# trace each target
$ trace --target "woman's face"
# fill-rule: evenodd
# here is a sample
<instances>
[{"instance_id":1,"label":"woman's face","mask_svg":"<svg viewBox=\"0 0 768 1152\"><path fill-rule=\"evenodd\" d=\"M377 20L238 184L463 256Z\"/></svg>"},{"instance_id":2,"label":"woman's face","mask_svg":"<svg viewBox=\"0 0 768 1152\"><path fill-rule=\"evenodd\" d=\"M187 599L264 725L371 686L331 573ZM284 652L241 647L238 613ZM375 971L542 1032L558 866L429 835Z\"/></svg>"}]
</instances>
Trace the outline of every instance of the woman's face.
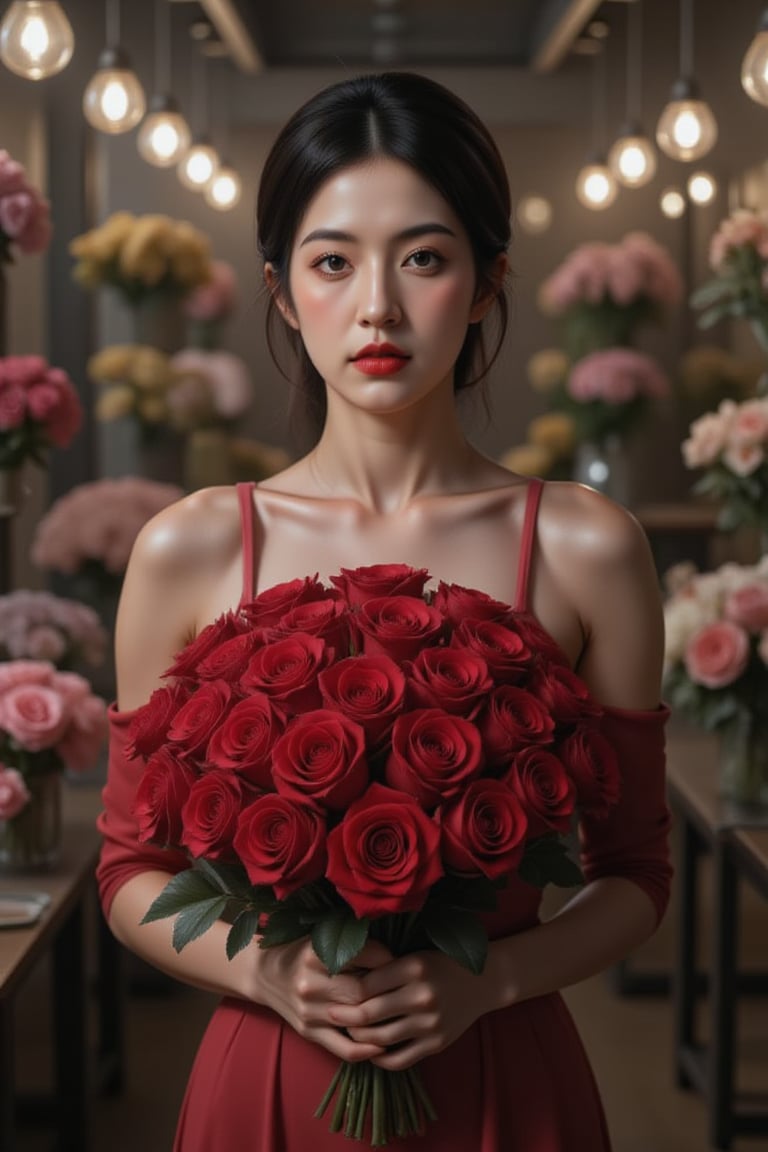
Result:
<instances>
[{"instance_id":1,"label":"woman's face","mask_svg":"<svg viewBox=\"0 0 768 1152\"><path fill-rule=\"evenodd\" d=\"M285 319L300 332L309 357L329 388L329 396L373 412L398 411L441 386L452 391L453 366L463 344L468 324L480 320L491 306L493 296L476 301L476 276L472 249L465 230L447 202L410 167L398 161L382 158L360 163L331 176L314 197L296 232L289 269L290 303L280 302Z\"/></svg>"}]
</instances>

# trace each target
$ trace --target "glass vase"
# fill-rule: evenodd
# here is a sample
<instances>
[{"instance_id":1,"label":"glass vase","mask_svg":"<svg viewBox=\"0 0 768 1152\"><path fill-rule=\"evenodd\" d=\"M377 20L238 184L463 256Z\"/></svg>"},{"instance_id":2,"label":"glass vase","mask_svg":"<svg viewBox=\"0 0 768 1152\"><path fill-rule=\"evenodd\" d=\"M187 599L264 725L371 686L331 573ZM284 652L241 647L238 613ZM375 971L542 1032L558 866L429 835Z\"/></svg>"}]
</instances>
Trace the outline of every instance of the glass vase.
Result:
<instances>
[{"instance_id":1,"label":"glass vase","mask_svg":"<svg viewBox=\"0 0 768 1152\"><path fill-rule=\"evenodd\" d=\"M723 796L742 805L752 808L768 808L768 717L757 717L749 713L743 713L725 726L721 734L720 755L720 791Z\"/></svg>"},{"instance_id":2,"label":"glass vase","mask_svg":"<svg viewBox=\"0 0 768 1152\"><path fill-rule=\"evenodd\" d=\"M56 864L59 858L61 839L61 773L57 769L40 773L26 775L25 782L30 794L30 799L22 810L13 818L6 820L0 819L0 872L24 872L48 868Z\"/></svg>"}]
</instances>

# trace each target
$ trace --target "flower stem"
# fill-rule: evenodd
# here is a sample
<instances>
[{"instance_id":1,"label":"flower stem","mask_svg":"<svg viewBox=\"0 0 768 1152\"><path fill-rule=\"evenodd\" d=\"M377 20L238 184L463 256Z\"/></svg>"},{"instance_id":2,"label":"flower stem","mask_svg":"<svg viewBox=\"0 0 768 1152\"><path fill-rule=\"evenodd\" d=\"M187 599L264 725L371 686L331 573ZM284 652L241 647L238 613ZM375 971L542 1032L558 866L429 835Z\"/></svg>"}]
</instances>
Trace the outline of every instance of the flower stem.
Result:
<instances>
[{"instance_id":1,"label":"flower stem","mask_svg":"<svg viewBox=\"0 0 768 1152\"><path fill-rule=\"evenodd\" d=\"M345 1062L340 1062L326 1092L323 1097L314 1114L315 1118L321 1118L326 1110L341 1078L345 1067Z\"/></svg>"},{"instance_id":2,"label":"flower stem","mask_svg":"<svg viewBox=\"0 0 768 1152\"><path fill-rule=\"evenodd\" d=\"M346 1106L348 1085L352 1066L348 1063L344 1061L342 1074L336 1104L331 1121L330 1128L330 1132L339 1132L341 1129Z\"/></svg>"}]
</instances>

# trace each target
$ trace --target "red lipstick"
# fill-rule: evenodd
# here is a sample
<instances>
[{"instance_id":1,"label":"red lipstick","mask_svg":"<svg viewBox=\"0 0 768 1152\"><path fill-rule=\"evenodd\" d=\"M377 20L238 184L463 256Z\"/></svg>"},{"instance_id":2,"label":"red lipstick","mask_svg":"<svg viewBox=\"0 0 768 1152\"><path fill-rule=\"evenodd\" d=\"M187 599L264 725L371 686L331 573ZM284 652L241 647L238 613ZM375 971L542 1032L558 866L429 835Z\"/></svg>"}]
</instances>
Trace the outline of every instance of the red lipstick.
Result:
<instances>
[{"instance_id":1,"label":"red lipstick","mask_svg":"<svg viewBox=\"0 0 768 1152\"><path fill-rule=\"evenodd\" d=\"M354 366L364 374L376 376L387 376L395 374L403 368L410 358L408 354L394 345L386 343L369 344L359 350L352 359Z\"/></svg>"}]
</instances>

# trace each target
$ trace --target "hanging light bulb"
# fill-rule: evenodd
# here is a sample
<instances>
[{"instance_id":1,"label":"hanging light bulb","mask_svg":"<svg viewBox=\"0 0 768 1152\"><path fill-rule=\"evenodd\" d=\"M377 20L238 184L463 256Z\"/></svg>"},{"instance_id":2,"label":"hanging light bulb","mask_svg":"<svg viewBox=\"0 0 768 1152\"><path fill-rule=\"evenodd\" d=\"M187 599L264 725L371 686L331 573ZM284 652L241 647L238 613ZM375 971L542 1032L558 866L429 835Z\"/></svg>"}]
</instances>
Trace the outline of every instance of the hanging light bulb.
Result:
<instances>
[{"instance_id":1,"label":"hanging light bulb","mask_svg":"<svg viewBox=\"0 0 768 1152\"><path fill-rule=\"evenodd\" d=\"M692 80L680 79L673 86L668 103L663 110L657 126L656 137L659 147L671 158L684 161L699 160L711 150L717 139L717 126L714 116L709 107L700 97L697 85Z\"/></svg>"},{"instance_id":2,"label":"hanging light bulb","mask_svg":"<svg viewBox=\"0 0 768 1152\"><path fill-rule=\"evenodd\" d=\"M549 200L544 197L536 195L530 195L521 199L518 205L517 216L520 226L526 233L537 235L546 232L552 223L552 206Z\"/></svg>"},{"instance_id":3,"label":"hanging light bulb","mask_svg":"<svg viewBox=\"0 0 768 1152\"><path fill-rule=\"evenodd\" d=\"M74 36L72 28L60 4L51 0L18 0L10 5L0 25L0 58L9 70L28 79L39 80L60 72L70 62L74 49Z\"/></svg>"},{"instance_id":4,"label":"hanging light bulb","mask_svg":"<svg viewBox=\"0 0 768 1152\"><path fill-rule=\"evenodd\" d=\"M137 147L144 160L157 167L170 167L178 163L188 149L190 142L190 131L175 99L169 95L157 95L152 97L148 113L142 123L137 136Z\"/></svg>"},{"instance_id":5,"label":"hanging light bulb","mask_svg":"<svg viewBox=\"0 0 768 1152\"><path fill-rule=\"evenodd\" d=\"M741 77L742 86L749 97L758 103L768 107L768 7L763 12L759 23L757 33L749 46L742 62Z\"/></svg>"},{"instance_id":6,"label":"hanging light bulb","mask_svg":"<svg viewBox=\"0 0 768 1152\"><path fill-rule=\"evenodd\" d=\"M667 218L674 219L678 219L684 214L686 206L685 196L676 188L671 187L666 189L661 193L660 200L660 207L662 212Z\"/></svg>"},{"instance_id":7,"label":"hanging light bulb","mask_svg":"<svg viewBox=\"0 0 768 1152\"><path fill-rule=\"evenodd\" d=\"M216 151L206 138L200 136L190 147L177 167L179 178L186 187L199 191L203 191L216 175L220 165L220 160Z\"/></svg>"},{"instance_id":8,"label":"hanging light bulb","mask_svg":"<svg viewBox=\"0 0 768 1152\"><path fill-rule=\"evenodd\" d=\"M611 148L608 157L608 165L620 183L628 187L640 187L650 182L655 174L657 166L656 154L651 142L643 132L639 122L628 122Z\"/></svg>"},{"instance_id":9,"label":"hanging light bulb","mask_svg":"<svg viewBox=\"0 0 768 1152\"><path fill-rule=\"evenodd\" d=\"M239 202L242 192L242 182L238 172L231 165L222 164L204 190L204 197L209 205L219 210L224 211L231 209Z\"/></svg>"},{"instance_id":10,"label":"hanging light bulb","mask_svg":"<svg viewBox=\"0 0 768 1152\"><path fill-rule=\"evenodd\" d=\"M129 131L142 119L145 109L145 96L140 82L133 71L127 54L119 48L107 48L100 55L96 71L86 87L83 98L83 112L88 121L95 129L111 134L119 134Z\"/></svg>"},{"instance_id":11,"label":"hanging light bulb","mask_svg":"<svg viewBox=\"0 0 768 1152\"><path fill-rule=\"evenodd\" d=\"M576 182L576 193L581 203L586 207L593 210L602 210L610 206L616 199L618 192L618 184L612 172L602 156L594 156L582 168L578 174Z\"/></svg>"},{"instance_id":12,"label":"hanging light bulb","mask_svg":"<svg viewBox=\"0 0 768 1152\"><path fill-rule=\"evenodd\" d=\"M687 184L687 190L689 196L693 202L699 205L704 205L712 201L717 191L717 183L712 175L703 171L699 171L692 174L689 178Z\"/></svg>"}]
</instances>

